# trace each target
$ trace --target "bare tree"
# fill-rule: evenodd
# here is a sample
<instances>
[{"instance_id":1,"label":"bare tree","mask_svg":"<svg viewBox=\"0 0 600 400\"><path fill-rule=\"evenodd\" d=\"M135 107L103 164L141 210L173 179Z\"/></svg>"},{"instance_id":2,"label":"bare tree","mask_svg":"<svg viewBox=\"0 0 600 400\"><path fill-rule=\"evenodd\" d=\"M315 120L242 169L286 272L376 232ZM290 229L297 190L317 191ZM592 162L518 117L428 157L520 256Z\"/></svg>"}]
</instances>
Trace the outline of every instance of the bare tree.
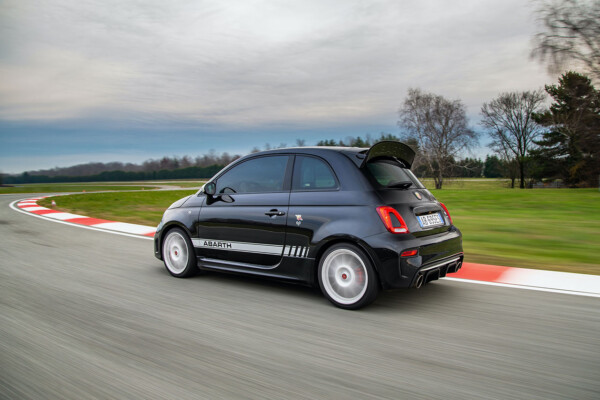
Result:
<instances>
[{"instance_id":1,"label":"bare tree","mask_svg":"<svg viewBox=\"0 0 600 400\"><path fill-rule=\"evenodd\" d=\"M488 103L484 103L481 109L482 120L481 124L488 130L492 140L490 147L502 156L514 160L519 167L520 188L525 188L525 169L529 152L534 140L541 134L542 128L533 120L533 114L539 111L545 98L542 90L536 91L501 93L497 98Z\"/></svg>"},{"instance_id":2,"label":"bare tree","mask_svg":"<svg viewBox=\"0 0 600 400\"><path fill-rule=\"evenodd\" d=\"M423 92L419 89L410 88L403 106L399 111L399 126L404 129L403 140L415 139L420 153L420 157L433 175L436 189L442 189L444 177L448 176L452 167L454 158L477 143L478 134L468 127L468 120L466 114L466 108L460 100L447 100L442 96Z\"/></svg>"},{"instance_id":3,"label":"bare tree","mask_svg":"<svg viewBox=\"0 0 600 400\"><path fill-rule=\"evenodd\" d=\"M181 168L187 168L192 166L193 164L192 158L187 155L186 155L181 158L180 165Z\"/></svg>"},{"instance_id":4,"label":"bare tree","mask_svg":"<svg viewBox=\"0 0 600 400\"><path fill-rule=\"evenodd\" d=\"M490 146L492 148L502 161L506 169L505 173L506 172L511 182L509 187L514 188L515 186L515 181L519 173L519 165L516 160L512 152L505 142L500 141L496 143L495 139Z\"/></svg>"},{"instance_id":5,"label":"bare tree","mask_svg":"<svg viewBox=\"0 0 600 400\"><path fill-rule=\"evenodd\" d=\"M533 57L549 63L550 71L554 73L562 72L573 65L568 65L574 62L585 69L588 74L596 80L600 80L600 0L555 0L551 1L544 1L538 10L540 20L544 30L538 33L534 39L535 49L531 52Z\"/></svg>"}]
</instances>

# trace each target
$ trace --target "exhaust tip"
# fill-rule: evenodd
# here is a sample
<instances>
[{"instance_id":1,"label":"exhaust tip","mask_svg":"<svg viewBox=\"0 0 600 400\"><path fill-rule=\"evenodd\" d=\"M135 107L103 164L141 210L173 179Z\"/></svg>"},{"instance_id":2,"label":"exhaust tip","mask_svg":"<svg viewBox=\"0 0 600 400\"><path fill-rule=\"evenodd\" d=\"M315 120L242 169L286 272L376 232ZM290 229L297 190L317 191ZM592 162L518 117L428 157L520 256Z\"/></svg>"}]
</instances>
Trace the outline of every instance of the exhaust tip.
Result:
<instances>
[{"instance_id":1,"label":"exhaust tip","mask_svg":"<svg viewBox=\"0 0 600 400\"><path fill-rule=\"evenodd\" d=\"M416 289L418 289L422 287L424 282L424 277L421 273L417 278L414 286L415 286Z\"/></svg>"},{"instance_id":2,"label":"exhaust tip","mask_svg":"<svg viewBox=\"0 0 600 400\"><path fill-rule=\"evenodd\" d=\"M459 261L457 264L456 269L456 271L459 271L461 268L463 263L461 262L463 261Z\"/></svg>"}]
</instances>

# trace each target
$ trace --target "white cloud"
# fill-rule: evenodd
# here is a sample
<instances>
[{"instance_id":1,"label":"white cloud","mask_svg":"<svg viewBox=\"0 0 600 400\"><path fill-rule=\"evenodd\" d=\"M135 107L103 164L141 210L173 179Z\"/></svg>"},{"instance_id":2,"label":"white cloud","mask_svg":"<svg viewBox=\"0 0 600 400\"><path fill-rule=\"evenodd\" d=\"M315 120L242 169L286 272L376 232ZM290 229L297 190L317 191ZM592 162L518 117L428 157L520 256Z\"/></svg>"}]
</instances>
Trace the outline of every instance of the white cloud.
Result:
<instances>
[{"instance_id":1,"label":"white cloud","mask_svg":"<svg viewBox=\"0 0 600 400\"><path fill-rule=\"evenodd\" d=\"M400 106L408 87L418 87L465 101L474 116L483 102L489 100L500 91L535 89L550 81L542 67L528 60L529 41L533 31L530 5L519 0L450 2L446 1L241 1L125 1L93 0L73 2L68 0L28 1L15 0L4 5L1 12L0 97L0 118L12 121L45 121L93 118L143 124L198 123L220 129L281 125L316 126L366 122L388 117Z\"/></svg>"}]
</instances>

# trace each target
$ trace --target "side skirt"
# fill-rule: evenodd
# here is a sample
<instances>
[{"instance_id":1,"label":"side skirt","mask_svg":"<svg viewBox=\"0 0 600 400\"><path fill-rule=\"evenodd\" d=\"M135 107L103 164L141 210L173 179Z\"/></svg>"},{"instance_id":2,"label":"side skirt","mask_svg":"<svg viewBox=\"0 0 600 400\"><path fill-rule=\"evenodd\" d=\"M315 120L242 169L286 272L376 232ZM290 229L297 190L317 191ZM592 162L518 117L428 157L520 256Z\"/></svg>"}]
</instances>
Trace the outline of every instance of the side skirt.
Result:
<instances>
[{"instance_id":1,"label":"side skirt","mask_svg":"<svg viewBox=\"0 0 600 400\"><path fill-rule=\"evenodd\" d=\"M280 263L274 266L270 266L266 267L261 265L249 264L237 262L229 262L221 260L202 257L198 257L198 267L202 269L218 271L267 277L278 279L293 281L310 285L314 284L313 279L314 259L304 258L283 257Z\"/></svg>"}]
</instances>

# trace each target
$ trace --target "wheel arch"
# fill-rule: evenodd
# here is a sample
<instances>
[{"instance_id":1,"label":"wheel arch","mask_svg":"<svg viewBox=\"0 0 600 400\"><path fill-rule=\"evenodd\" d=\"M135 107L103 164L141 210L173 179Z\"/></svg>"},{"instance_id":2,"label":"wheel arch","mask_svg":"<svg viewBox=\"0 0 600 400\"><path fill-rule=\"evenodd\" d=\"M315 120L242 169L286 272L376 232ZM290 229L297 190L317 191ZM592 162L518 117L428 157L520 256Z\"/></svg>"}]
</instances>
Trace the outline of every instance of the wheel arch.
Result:
<instances>
[{"instance_id":1,"label":"wheel arch","mask_svg":"<svg viewBox=\"0 0 600 400\"><path fill-rule=\"evenodd\" d=\"M170 221L165 224L161 230L159 239L158 248L159 253L161 258L164 257L163 252L163 246L164 240L168 233L170 231L176 228L182 229L187 235L191 242L192 235L191 231L182 223L174 220L175 221ZM194 248L191 249L195 252Z\"/></svg>"},{"instance_id":2,"label":"wheel arch","mask_svg":"<svg viewBox=\"0 0 600 400\"><path fill-rule=\"evenodd\" d=\"M374 270L377 276L378 285L381 290L382 286L380 275L378 258L371 248L363 241L359 238L350 236L345 236L343 237L337 237L331 238L324 243L316 250L314 267L312 273L312 280L318 287L318 271L320 262L323 255L329 248L338 244L350 244L355 246L362 250L372 264Z\"/></svg>"}]
</instances>

